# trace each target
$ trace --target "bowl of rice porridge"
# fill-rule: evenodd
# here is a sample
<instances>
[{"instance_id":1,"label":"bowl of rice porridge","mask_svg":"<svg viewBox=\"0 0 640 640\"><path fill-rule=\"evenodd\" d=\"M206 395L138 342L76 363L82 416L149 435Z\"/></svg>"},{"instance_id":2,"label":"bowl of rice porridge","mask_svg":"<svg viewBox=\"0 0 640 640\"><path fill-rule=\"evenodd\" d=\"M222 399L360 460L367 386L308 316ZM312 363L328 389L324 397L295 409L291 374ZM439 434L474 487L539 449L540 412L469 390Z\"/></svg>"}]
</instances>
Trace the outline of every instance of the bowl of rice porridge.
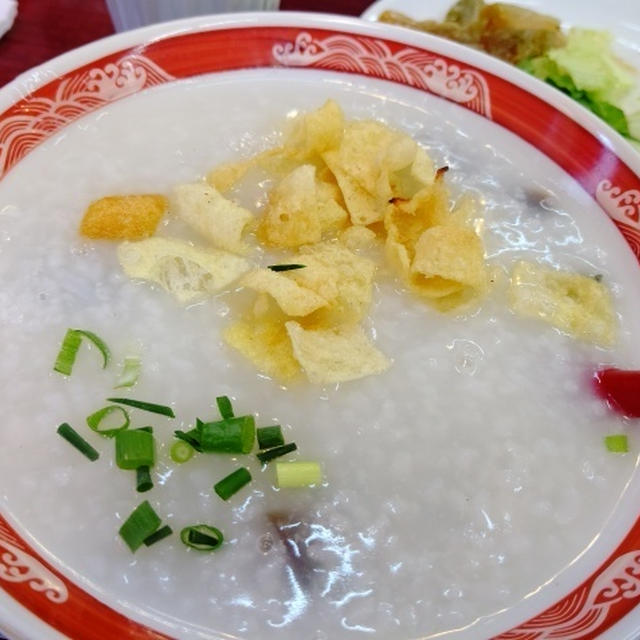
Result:
<instances>
[{"instance_id":1,"label":"bowl of rice porridge","mask_svg":"<svg viewBox=\"0 0 640 640\"><path fill-rule=\"evenodd\" d=\"M427 35L335 16L265 13L195 18L116 35L55 59L0 89L0 326L4 409L0 454L0 629L15 639L91 638L344 640L633 638L640 625L640 540L636 369L640 369L640 157L619 135L569 99L516 69L481 53Z\"/></svg>"}]
</instances>

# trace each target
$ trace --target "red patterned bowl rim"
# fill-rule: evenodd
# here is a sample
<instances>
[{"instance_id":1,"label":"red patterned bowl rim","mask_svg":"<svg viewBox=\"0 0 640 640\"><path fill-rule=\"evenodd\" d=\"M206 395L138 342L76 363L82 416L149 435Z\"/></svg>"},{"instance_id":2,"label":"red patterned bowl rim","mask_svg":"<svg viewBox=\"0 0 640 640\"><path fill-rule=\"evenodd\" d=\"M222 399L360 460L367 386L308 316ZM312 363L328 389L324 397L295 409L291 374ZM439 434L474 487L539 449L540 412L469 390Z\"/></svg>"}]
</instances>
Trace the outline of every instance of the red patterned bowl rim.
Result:
<instances>
[{"instance_id":1,"label":"red patterned bowl rim","mask_svg":"<svg viewBox=\"0 0 640 640\"><path fill-rule=\"evenodd\" d=\"M0 91L0 180L34 148L77 118L149 87L205 73L267 67L326 70L383 79L443 97L501 125L540 150L575 179L613 221L640 262L640 157L618 134L558 92L494 59L441 39L343 17L286 13L261 13L199 18L164 24L114 36L74 51L23 75ZM0 513L0 597L10 597L50 627L73 639L162 639L171 637L124 616L91 595L37 551L7 514ZM640 602L640 521L638 517L615 549L583 580L551 606L541 609L533 617L492 636L493 640L591 640L617 624Z\"/></svg>"}]
</instances>

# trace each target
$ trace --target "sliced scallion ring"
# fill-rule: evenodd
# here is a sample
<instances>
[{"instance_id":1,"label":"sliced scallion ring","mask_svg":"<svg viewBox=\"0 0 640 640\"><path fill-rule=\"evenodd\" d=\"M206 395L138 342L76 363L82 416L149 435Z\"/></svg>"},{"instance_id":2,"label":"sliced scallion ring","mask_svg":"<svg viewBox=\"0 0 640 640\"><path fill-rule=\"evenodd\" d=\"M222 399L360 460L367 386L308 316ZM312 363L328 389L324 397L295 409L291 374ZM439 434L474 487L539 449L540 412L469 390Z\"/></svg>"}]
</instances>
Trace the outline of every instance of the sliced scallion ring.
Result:
<instances>
[{"instance_id":1,"label":"sliced scallion ring","mask_svg":"<svg viewBox=\"0 0 640 640\"><path fill-rule=\"evenodd\" d=\"M67 423L63 423L58 427L57 432L58 434L90 460L95 462L99 457L99 452L96 450L83 438Z\"/></svg>"},{"instance_id":2,"label":"sliced scallion ring","mask_svg":"<svg viewBox=\"0 0 640 640\"><path fill-rule=\"evenodd\" d=\"M146 546L150 546L156 543L174 533L169 525L165 525L147 537L143 541Z\"/></svg>"},{"instance_id":3,"label":"sliced scallion ring","mask_svg":"<svg viewBox=\"0 0 640 640\"><path fill-rule=\"evenodd\" d=\"M289 443L279 446L273 447L264 451L259 452L256 456L262 464L266 464L270 461L276 458L287 454L297 450L297 445L294 443Z\"/></svg>"},{"instance_id":4,"label":"sliced scallion ring","mask_svg":"<svg viewBox=\"0 0 640 640\"><path fill-rule=\"evenodd\" d=\"M194 447L186 441L181 439L173 443L170 450L170 456L173 461L178 464L184 463L191 459L195 451Z\"/></svg>"},{"instance_id":5,"label":"sliced scallion ring","mask_svg":"<svg viewBox=\"0 0 640 640\"><path fill-rule=\"evenodd\" d=\"M259 427L256 431L258 446L259 449L267 449L278 446L284 445L284 439L280 425L272 425L274 426Z\"/></svg>"},{"instance_id":6,"label":"sliced scallion ring","mask_svg":"<svg viewBox=\"0 0 640 640\"><path fill-rule=\"evenodd\" d=\"M251 474L248 469L241 467L224 478L214 485L214 490L219 497L226 501L252 480Z\"/></svg>"},{"instance_id":7,"label":"sliced scallion ring","mask_svg":"<svg viewBox=\"0 0 640 640\"><path fill-rule=\"evenodd\" d=\"M136 470L136 490L140 493L148 491L153 488L153 482L151 478L149 466L145 465L140 465Z\"/></svg>"},{"instance_id":8,"label":"sliced scallion ring","mask_svg":"<svg viewBox=\"0 0 640 640\"><path fill-rule=\"evenodd\" d=\"M609 452L618 453L627 453L629 449L628 444L628 440L627 435L623 434L616 434L612 435L609 435L604 438L606 448Z\"/></svg>"},{"instance_id":9,"label":"sliced scallion ring","mask_svg":"<svg viewBox=\"0 0 640 640\"><path fill-rule=\"evenodd\" d=\"M119 533L122 538L133 553L144 543L144 541L157 530L162 521L146 499L134 510L120 528Z\"/></svg>"},{"instance_id":10,"label":"sliced scallion ring","mask_svg":"<svg viewBox=\"0 0 640 640\"><path fill-rule=\"evenodd\" d=\"M113 437L119 432L125 429L129 426L130 422L129 416L126 410L119 406L115 405L108 405L87 417L86 421L89 427L94 431L105 437ZM114 426L111 416L116 413L120 413L122 417L122 422ZM106 422L106 426L102 424Z\"/></svg>"},{"instance_id":11,"label":"sliced scallion ring","mask_svg":"<svg viewBox=\"0 0 640 640\"><path fill-rule=\"evenodd\" d=\"M125 358L122 371L116 382L115 388L131 387L135 385L139 377L141 369L141 359L136 356L127 356Z\"/></svg>"},{"instance_id":12,"label":"sliced scallion ring","mask_svg":"<svg viewBox=\"0 0 640 640\"><path fill-rule=\"evenodd\" d=\"M103 368L106 368L110 358L110 350L104 341L94 333L90 331L79 329L68 329L63 340L62 344L54 365L54 370L67 376L71 375L73 366L83 337L89 340L101 353L103 360Z\"/></svg>"},{"instance_id":13,"label":"sliced scallion ring","mask_svg":"<svg viewBox=\"0 0 640 640\"><path fill-rule=\"evenodd\" d=\"M228 396L220 396L216 398L217 407L219 411L222 418L225 419L234 417L234 413L233 409L232 404Z\"/></svg>"},{"instance_id":14,"label":"sliced scallion ring","mask_svg":"<svg viewBox=\"0 0 640 640\"><path fill-rule=\"evenodd\" d=\"M189 526L182 529L180 535L181 541L187 546L194 549L202 551L214 551L222 545L224 538L220 530L212 526L203 524Z\"/></svg>"},{"instance_id":15,"label":"sliced scallion ring","mask_svg":"<svg viewBox=\"0 0 640 640\"><path fill-rule=\"evenodd\" d=\"M107 401L123 405L166 416L172 418L176 418L172 408L168 406L127 398L113 398L107 398Z\"/></svg>"}]
</instances>

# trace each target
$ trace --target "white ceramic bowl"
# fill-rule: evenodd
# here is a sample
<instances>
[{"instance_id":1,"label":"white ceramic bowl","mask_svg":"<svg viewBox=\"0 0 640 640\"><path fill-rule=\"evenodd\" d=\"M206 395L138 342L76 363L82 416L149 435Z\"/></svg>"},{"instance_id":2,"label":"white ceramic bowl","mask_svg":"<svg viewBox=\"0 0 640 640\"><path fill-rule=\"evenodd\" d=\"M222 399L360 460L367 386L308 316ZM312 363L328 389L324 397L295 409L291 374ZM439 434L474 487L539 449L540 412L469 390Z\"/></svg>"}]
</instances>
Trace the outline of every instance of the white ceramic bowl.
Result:
<instances>
[{"instance_id":1,"label":"white ceramic bowl","mask_svg":"<svg viewBox=\"0 0 640 640\"><path fill-rule=\"evenodd\" d=\"M85 117L100 117L115 103L155 87L203 74L223 91L227 81L262 82L267 89L270 82L291 78L290 89L273 98L284 113L295 100L297 83L317 83L336 93L354 90L364 99L375 94L377 100L400 100L417 106L442 98L452 103L444 106L491 129L502 152L527 155L527 141L557 165L557 174L569 174L577 191L599 205L601 216L611 216L629 245L619 244L628 268L640 279L637 260L640 256L640 158L621 137L565 96L503 63L453 43L404 30L333 16L265 13L198 18L154 26L105 39L69 53L24 74L0 91L0 184L36 148L65 134L65 127L81 126ZM185 637L218 638L215 627L194 629L170 611L151 611L143 593L132 602L107 585L96 585L79 571L72 544L56 554L43 538L24 528L20 505L2 496L0 503L0 626L13 638L47 640L60 637L106 639ZM573 626L577 624L587 636L619 640L632 637L640 619L635 607L640 601L640 482L636 474L612 515L591 545L560 574L512 608L451 633L451 640L496 637L514 640L529 638L577 639ZM159 133L148 131L150 142Z\"/></svg>"}]
</instances>

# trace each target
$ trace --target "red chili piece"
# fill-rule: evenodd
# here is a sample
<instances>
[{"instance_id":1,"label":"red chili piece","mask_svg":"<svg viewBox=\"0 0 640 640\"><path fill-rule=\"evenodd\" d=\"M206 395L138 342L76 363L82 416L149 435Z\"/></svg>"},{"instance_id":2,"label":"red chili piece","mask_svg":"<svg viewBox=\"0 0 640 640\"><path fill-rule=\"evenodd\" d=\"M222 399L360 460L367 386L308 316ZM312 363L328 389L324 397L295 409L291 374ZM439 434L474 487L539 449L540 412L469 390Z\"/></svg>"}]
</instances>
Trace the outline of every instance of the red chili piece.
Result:
<instances>
[{"instance_id":1,"label":"red chili piece","mask_svg":"<svg viewBox=\"0 0 640 640\"><path fill-rule=\"evenodd\" d=\"M597 393L609 403L611 407L628 417L635 418L640 418L640 371L634 370L623 370L615 368L606 368L596 372L594 376L594 382Z\"/></svg>"}]
</instances>

